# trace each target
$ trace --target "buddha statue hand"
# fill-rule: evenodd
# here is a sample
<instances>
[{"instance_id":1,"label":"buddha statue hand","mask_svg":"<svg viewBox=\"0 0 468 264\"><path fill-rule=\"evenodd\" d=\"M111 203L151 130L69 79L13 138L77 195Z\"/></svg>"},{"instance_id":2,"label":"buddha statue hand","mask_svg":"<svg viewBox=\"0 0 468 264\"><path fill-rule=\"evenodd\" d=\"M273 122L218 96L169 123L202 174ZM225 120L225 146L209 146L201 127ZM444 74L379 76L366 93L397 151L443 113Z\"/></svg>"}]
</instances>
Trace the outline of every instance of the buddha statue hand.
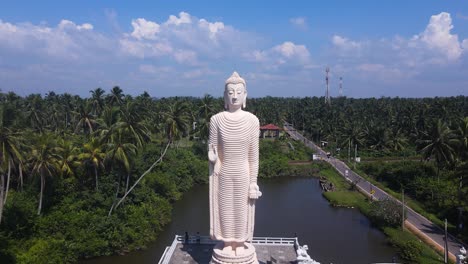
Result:
<instances>
[{"instance_id":1,"label":"buddha statue hand","mask_svg":"<svg viewBox=\"0 0 468 264\"><path fill-rule=\"evenodd\" d=\"M217 161L218 157L216 147L215 148L214 144L209 144L208 155L209 161L214 164Z\"/></svg>"},{"instance_id":2,"label":"buddha statue hand","mask_svg":"<svg viewBox=\"0 0 468 264\"><path fill-rule=\"evenodd\" d=\"M252 199L257 199L262 196L262 192L259 191L259 186L255 183L251 183L249 187L249 198Z\"/></svg>"}]
</instances>

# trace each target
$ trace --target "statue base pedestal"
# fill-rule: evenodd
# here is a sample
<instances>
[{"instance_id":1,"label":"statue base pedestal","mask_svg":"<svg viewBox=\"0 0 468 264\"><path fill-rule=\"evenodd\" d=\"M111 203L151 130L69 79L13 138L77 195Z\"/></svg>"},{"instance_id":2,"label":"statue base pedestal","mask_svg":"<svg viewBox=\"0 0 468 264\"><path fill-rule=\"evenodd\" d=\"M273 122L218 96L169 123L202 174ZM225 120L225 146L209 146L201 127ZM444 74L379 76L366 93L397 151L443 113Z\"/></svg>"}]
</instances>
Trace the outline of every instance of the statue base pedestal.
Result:
<instances>
[{"instance_id":1,"label":"statue base pedestal","mask_svg":"<svg viewBox=\"0 0 468 264\"><path fill-rule=\"evenodd\" d=\"M244 249L242 253L238 255L235 254L234 251L228 252L223 251L224 243L219 241L214 248L212 258L209 264L259 264L256 254L255 249L252 244L245 242L244 245Z\"/></svg>"}]
</instances>

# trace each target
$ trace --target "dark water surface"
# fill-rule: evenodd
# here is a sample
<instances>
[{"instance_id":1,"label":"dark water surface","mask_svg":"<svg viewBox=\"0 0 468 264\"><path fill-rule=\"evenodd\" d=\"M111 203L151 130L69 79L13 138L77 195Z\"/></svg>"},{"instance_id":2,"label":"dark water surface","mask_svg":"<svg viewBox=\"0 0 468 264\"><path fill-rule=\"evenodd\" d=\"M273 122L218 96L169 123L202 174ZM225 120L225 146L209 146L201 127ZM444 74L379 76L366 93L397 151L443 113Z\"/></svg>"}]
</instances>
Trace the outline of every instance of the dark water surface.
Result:
<instances>
[{"instance_id":1,"label":"dark water surface","mask_svg":"<svg viewBox=\"0 0 468 264\"><path fill-rule=\"evenodd\" d=\"M256 204L256 219L254 236L293 237L296 232L301 245L305 244L309 246L309 255L314 259L322 263L355 263L359 264L379 262L391 262L392 257L396 255L396 250L386 243L384 234L370 226L369 220L356 209L338 208L331 207L322 195L317 178L280 178L272 180L265 180L258 182L263 195ZM174 205L172 221L159 236L158 241L148 246L146 250L131 253L125 256L103 257L83 262L83 264L134 264L139 263L150 264L156 264L165 248L171 244L175 234L183 235L185 231L194 234L209 235L208 185L195 187L185 194L183 198Z\"/></svg>"}]
</instances>

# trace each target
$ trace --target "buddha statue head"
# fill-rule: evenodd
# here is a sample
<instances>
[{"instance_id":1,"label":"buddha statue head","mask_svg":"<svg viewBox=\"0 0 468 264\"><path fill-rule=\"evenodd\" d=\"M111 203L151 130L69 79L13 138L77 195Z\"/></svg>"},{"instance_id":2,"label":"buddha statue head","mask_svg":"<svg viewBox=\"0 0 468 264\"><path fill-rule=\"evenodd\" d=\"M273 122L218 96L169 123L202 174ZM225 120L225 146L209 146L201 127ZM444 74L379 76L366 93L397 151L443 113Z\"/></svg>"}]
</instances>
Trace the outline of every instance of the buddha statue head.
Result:
<instances>
[{"instance_id":1,"label":"buddha statue head","mask_svg":"<svg viewBox=\"0 0 468 264\"><path fill-rule=\"evenodd\" d=\"M246 106L246 99L247 95L246 84L245 80L239 76L238 72L234 72L225 82L224 101L226 110L230 110L230 106L236 107L240 107L245 108Z\"/></svg>"}]
</instances>

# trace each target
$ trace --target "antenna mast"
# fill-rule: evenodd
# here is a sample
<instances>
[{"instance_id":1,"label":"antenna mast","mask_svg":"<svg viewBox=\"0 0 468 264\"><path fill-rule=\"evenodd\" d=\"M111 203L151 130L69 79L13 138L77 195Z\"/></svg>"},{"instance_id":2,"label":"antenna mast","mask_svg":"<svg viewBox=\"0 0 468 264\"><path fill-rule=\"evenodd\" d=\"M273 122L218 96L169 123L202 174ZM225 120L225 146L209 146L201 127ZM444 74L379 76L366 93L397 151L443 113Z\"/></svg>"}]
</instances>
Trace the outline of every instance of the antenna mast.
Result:
<instances>
[{"instance_id":1,"label":"antenna mast","mask_svg":"<svg viewBox=\"0 0 468 264\"><path fill-rule=\"evenodd\" d=\"M326 70L326 88L325 103L329 105L331 104L329 92L329 72L330 70L328 66L327 65L325 72Z\"/></svg>"},{"instance_id":2,"label":"antenna mast","mask_svg":"<svg viewBox=\"0 0 468 264\"><path fill-rule=\"evenodd\" d=\"M342 77L340 77L339 90L339 96L342 97L343 96L342 81Z\"/></svg>"}]
</instances>

